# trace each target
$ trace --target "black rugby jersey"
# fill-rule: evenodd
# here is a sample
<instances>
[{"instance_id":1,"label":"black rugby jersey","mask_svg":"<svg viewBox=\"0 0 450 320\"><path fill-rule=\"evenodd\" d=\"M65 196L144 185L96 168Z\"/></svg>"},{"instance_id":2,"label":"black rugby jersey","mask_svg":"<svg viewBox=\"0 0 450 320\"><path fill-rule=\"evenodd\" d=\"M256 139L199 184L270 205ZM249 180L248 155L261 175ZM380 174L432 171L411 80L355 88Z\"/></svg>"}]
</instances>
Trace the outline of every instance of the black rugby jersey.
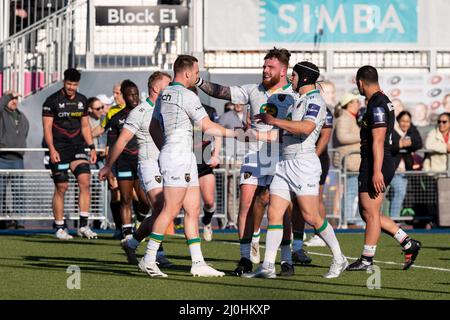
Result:
<instances>
[{"instance_id":1,"label":"black rugby jersey","mask_svg":"<svg viewBox=\"0 0 450 320\"><path fill-rule=\"evenodd\" d=\"M77 92L72 99L67 97L63 89L61 89L47 98L43 104L42 117L53 117L52 134L53 132L53 145L58 149L68 146L75 145L84 145L85 142L81 132L81 121L82 117L88 116L87 98L83 95Z\"/></svg>"},{"instance_id":2,"label":"black rugby jersey","mask_svg":"<svg viewBox=\"0 0 450 320\"><path fill-rule=\"evenodd\" d=\"M323 127L322 125L322 129L329 128L333 129L333 124L334 118L332 113L328 107L327 108L327 113L325 121ZM323 160L327 160L329 158L328 151L328 143L324 150L319 156L319 157L323 162ZM317 147L317 143L316 141L316 145ZM320 138L319 136L319 138L318 141Z\"/></svg>"},{"instance_id":3,"label":"black rugby jersey","mask_svg":"<svg viewBox=\"0 0 450 320\"><path fill-rule=\"evenodd\" d=\"M109 131L107 131L107 146L112 147L117 140L122 130L126 120L129 114L132 109L126 107L120 111L113 116L107 123L105 129ZM137 159L139 150L138 142L135 134L132 139L128 142L120 156L120 158L133 159L131 160Z\"/></svg>"},{"instance_id":4,"label":"black rugby jersey","mask_svg":"<svg viewBox=\"0 0 450 320\"><path fill-rule=\"evenodd\" d=\"M391 156L392 136L395 120L394 108L388 97L382 92L376 92L368 102L367 110L362 118L360 135L361 141L361 157L373 158L373 153L372 148L373 142L372 129L382 127L387 127L384 145L384 157Z\"/></svg>"}]
</instances>

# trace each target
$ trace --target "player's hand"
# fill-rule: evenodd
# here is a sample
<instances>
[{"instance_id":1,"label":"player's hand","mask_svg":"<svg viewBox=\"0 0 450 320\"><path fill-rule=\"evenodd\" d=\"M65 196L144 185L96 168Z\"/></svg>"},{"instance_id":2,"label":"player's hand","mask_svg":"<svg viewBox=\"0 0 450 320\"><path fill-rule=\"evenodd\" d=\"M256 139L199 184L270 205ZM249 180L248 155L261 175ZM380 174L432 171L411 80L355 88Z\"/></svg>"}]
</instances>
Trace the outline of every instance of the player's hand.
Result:
<instances>
[{"instance_id":1,"label":"player's hand","mask_svg":"<svg viewBox=\"0 0 450 320\"><path fill-rule=\"evenodd\" d=\"M53 149L49 151L50 153L50 159L51 163L59 163L61 161L59 153L54 149Z\"/></svg>"},{"instance_id":2,"label":"player's hand","mask_svg":"<svg viewBox=\"0 0 450 320\"><path fill-rule=\"evenodd\" d=\"M106 165L104 167L99 170L98 177L100 181L104 181L111 173L111 167L110 167Z\"/></svg>"},{"instance_id":3,"label":"player's hand","mask_svg":"<svg viewBox=\"0 0 450 320\"><path fill-rule=\"evenodd\" d=\"M209 165L212 169L213 168L217 167L220 163L220 160L218 156L213 156L210 158Z\"/></svg>"},{"instance_id":4,"label":"player's hand","mask_svg":"<svg viewBox=\"0 0 450 320\"><path fill-rule=\"evenodd\" d=\"M372 181L373 183L374 188L377 194L377 195L384 192L385 190L385 186L383 174L381 172L378 172L374 173Z\"/></svg>"},{"instance_id":5,"label":"player's hand","mask_svg":"<svg viewBox=\"0 0 450 320\"><path fill-rule=\"evenodd\" d=\"M275 119L277 118L275 118L271 115L267 113L262 113L255 115L254 118L256 122L261 122L270 125L274 125Z\"/></svg>"},{"instance_id":6,"label":"player's hand","mask_svg":"<svg viewBox=\"0 0 450 320\"><path fill-rule=\"evenodd\" d=\"M95 164L97 160L97 154L95 150L96 149L94 149L90 151L90 162L91 164Z\"/></svg>"}]
</instances>

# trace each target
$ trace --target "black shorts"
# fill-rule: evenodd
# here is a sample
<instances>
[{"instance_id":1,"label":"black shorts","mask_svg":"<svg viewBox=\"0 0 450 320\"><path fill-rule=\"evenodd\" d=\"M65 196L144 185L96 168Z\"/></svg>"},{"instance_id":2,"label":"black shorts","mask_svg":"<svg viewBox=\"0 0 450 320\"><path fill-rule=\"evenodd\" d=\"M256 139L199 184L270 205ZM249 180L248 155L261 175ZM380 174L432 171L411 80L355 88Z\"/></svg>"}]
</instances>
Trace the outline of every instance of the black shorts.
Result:
<instances>
[{"instance_id":1,"label":"black shorts","mask_svg":"<svg viewBox=\"0 0 450 320\"><path fill-rule=\"evenodd\" d=\"M203 164L197 164L198 177L200 178L209 174L213 174L213 168L212 168L208 165L205 163L201 163Z\"/></svg>"},{"instance_id":2,"label":"black shorts","mask_svg":"<svg viewBox=\"0 0 450 320\"><path fill-rule=\"evenodd\" d=\"M114 168L114 174L116 178L118 181L127 180L138 180L138 159L136 158L131 158L119 157L116 162Z\"/></svg>"},{"instance_id":3,"label":"black shorts","mask_svg":"<svg viewBox=\"0 0 450 320\"><path fill-rule=\"evenodd\" d=\"M324 157L319 157L321 164L322 173L320 177L319 185L321 185L321 186L325 184L326 178L327 178L330 166L330 159L328 155Z\"/></svg>"},{"instance_id":4,"label":"black shorts","mask_svg":"<svg viewBox=\"0 0 450 320\"><path fill-rule=\"evenodd\" d=\"M89 157L85 151L85 147L82 145L71 145L73 146L56 147L55 146L56 150L59 154L60 158L60 162L55 164L49 161L49 166L52 171L52 177L55 173L59 173L63 172L66 173L70 167L70 163L74 161L83 160L89 161Z\"/></svg>"},{"instance_id":5,"label":"black shorts","mask_svg":"<svg viewBox=\"0 0 450 320\"><path fill-rule=\"evenodd\" d=\"M359 171L358 182L358 192L361 193L367 192L370 193L375 193L375 189L372 182L373 176L373 160L368 158L362 158ZM383 163L382 168L382 172L384 179L386 189L391 182L395 174L395 162L394 158L390 157L385 157Z\"/></svg>"}]
</instances>

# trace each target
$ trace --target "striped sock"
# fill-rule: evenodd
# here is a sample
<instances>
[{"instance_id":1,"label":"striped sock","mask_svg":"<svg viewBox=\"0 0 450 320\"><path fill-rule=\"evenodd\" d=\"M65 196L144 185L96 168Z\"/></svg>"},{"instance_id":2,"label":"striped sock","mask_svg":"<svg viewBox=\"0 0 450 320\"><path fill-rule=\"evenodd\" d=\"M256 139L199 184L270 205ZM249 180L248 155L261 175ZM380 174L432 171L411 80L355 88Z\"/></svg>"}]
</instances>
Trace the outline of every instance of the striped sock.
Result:
<instances>
[{"instance_id":1,"label":"striped sock","mask_svg":"<svg viewBox=\"0 0 450 320\"><path fill-rule=\"evenodd\" d=\"M303 242L304 232L294 231L293 234L294 239L293 242L292 249L295 253L295 251L300 251L303 247Z\"/></svg>"},{"instance_id":2,"label":"striped sock","mask_svg":"<svg viewBox=\"0 0 450 320\"><path fill-rule=\"evenodd\" d=\"M89 213L87 212L80 212L79 217L79 224L80 228L85 227L88 225L88 221Z\"/></svg>"},{"instance_id":3,"label":"striped sock","mask_svg":"<svg viewBox=\"0 0 450 320\"><path fill-rule=\"evenodd\" d=\"M278 249L281 243L283 235L283 225L269 225L267 230L266 241L266 247L264 261L262 265L264 269L269 269L271 270L275 268L275 263Z\"/></svg>"},{"instance_id":4,"label":"striped sock","mask_svg":"<svg viewBox=\"0 0 450 320\"><path fill-rule=\"evenodd\" d=\"M252 240L250 239L246 239L242 238L244 239L240 239L240 252L241 258L246 258L250 260L251 244Z\"/></svg>"},{"instance_id":5,"label":"striped sock","mask_svg":"<svg viewBox=\"0 0 450 320\"><path fill-rule=\"evenodd\" d=\"M334 259L339 262L342 262L343 258L339 243L334 232L333 228L328 224L327 220L324 220L324 222L322 226L317 230L316 229L316 234L319 234L320 236L325 242L332 252L333 256Z\"/></svg>"},{"instance_id":6,"label":"striped sock","mask_svg":"<svg viewBox=\"0 0 450 320\"><path fill-rule=\"evenodd\" d=\"M257 231L253 233L252 239L252 243L259 243L260 239L260 229L257 230Z\"/></svg>"},{"instance_id":7,"label":"striped sock","mask_svg":"<svg viewBox=\"0 0 450 320\"><path fill-rule=\"evenodd\" d=\"M405 249L409 249L411 246L411 244L409 236L400 228L395 234L394 237L401 246Z\"/></svg>"},{"instance_id":8,"label":"striped sock","mask_svg":"<svg viewBox=\"0 0 450 320\"><path fill-rule=\"evenodd\" d=\"M188 239L187 242L189 248L192 261L193 265L194 264L201 262L204 262L204 259L201 250L201 242L200 238L194 238L192 239Z\"/></svg>"},{"instance_id":9,"label":"striped sock","mask_svg":"<svg viewBox=\"0 0 450 320\"><path fill-rule=\"evenodd\" d=\"M133 234L133 224L126 224L122 225L122 232L123 238L125 238L129 235Z\"/></svg>"},{"instance_id":10,"label":"striped sock","mask_svg":"<svg viewBox=\"0 0 450 320\"><path fill-rule=\"evenodd\" d=\"M282 240L281 243L280 248L281 246L281 260L283 263L283 261L288 263L292 265L292 259L291 244L291 240L289 239L285 240Z\"/></svg>"},{"instance_id":11,"label":"striped sock","mask_svg":"<svg viewBox=\"0 0 450 320\"><path fill-rule=\"evenodd\" d=\"M56 230L57 231L61 229L64 229L66 225L65 220L55 220L54 225L53 225Z\"/></svg>"},{"instance_id":12,"label":"striped sock","mask_svg":"<svg viewBox=\"0 0 450 320\"><path fill-rule=\"evenodd\" d=\"M164 235L155 233L151 233L144 258L144 262L147 264L148 263L155 263L156 261L156 256L160 245L164 238Z\"/></svg>"},{"instance_id":13,"label":"striped sock","mask_svg":"<svg viewBox=\"0 0 450 320\"><path fill-rule=\"evenodd\" d=\"M376 245L374 246L368 245L364 245L363 250L361 257L362 262L366 265L370 265L373 261L376 251Z\"/></svg>"}]
</instances>

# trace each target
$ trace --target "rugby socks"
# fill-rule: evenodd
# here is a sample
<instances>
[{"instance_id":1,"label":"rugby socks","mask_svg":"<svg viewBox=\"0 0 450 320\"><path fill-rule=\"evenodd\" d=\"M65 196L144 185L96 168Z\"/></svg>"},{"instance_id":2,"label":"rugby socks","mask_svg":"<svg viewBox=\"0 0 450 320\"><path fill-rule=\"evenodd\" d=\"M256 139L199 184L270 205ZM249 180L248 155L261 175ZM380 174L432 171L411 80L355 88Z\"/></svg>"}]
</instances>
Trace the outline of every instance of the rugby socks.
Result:
<instances>
[{"instance_id":1,"label":"rugby socks","mask_svg":"<svg viewBox=\"0 0 450 320\"><path fill-rule=\"evenodd\" d=\"M204 262L204 259L201 250L201 242L200 238L194 238L192 239L188 239L187 242L189 248L192 261L193 264L198 264L196 263Z\"/></svg>"},{"instance_id":2,"label":"rugby socks","mask_svg":"<svg viewBox=\"0 0 450 320\"><path fill-rule=\"evenodd\" d=\"M53 225L56 230L57 231L61 229L65 229L66 225L65 220L55 220Z\"/></svg>"},{"instance_id":3,"label":"rugby socks","mask_svg":"<svg viewBox=\"0 0 450 320\"><path fill-rule=\"evenodd\" d=\"M293 239L294 237L292 248L293 252L300 251L303 247L304 240L303 242L304 233L302 230L302 232L298 231L293 231Z\"/></svg>"},{"instance_id":4,"label":"rugby socks","mask_svg":"<svg viewBox=\"0 0 450 320\"><path fill-rule=\"evenodd\" d=\"M411 246L411 240L409 236L401 229L400 229L395 233L394 237L397 241L403 248L405 250L409 249Z\"/></svg>"},{"instance_id":5,"label":"rugby socks","mask_svg":"<svg viewBox=\"0 0 450 320\"><path fill-rule=\"evenodd\" d=\"M80 212L79 217L79 226L80 228L85 227L88 225L88 221L89 213L87 212Z\"/></svg>"},{"instance_id":6,"label":"rugby socks","mask_svg":"<svg viewBox=\"0 0 450 320\"><path fill-rule=\"evenodd\" d=\"M275 267L275 262L277 254L278 249L282 241L283 233L283 225L269 225L267 229L266 242L266 247L264 261L262 267L268 270L273 270Z\"/></svg>"},{"instance_id":7,"label":"rugby socks","mask_svg":"<svg viewBox=\"0 0 450 320\"><path fill-rule=\"evenodd\" d=\"M293 264L292 261L291 242L291 239L281 240L281 262L286 262L290 264L291 265Z\"/></svg>"},{"instance_id":8,"label":"rugby socks","mask_svg":"<svg viewBox=\"0 0 450 320\"><path fill-rule=\"evenodd\" d=\"M246 259L250 260L251 244L252 240L250 239L246 239L242 238L241 240L240 238L240 252L241 258L246 258Z\"/></svg>"},{"instance_id":9,"label":"rugby socks","mask_svg":"<svg viewBox=\"0 0 450 320\"><path fill-rule=\"evenodd\" d=\"M156 261L157 252L164 238L164 235L162 234L155 233L151 233L149 241L147 246L146 251L144 258L144 263L146 264L155 263Z\"/></svg>"},{"instance_id":10,"label":"rugby socks","mask_svg":"<svg viewBox=\"0 0 450 320\"><path fill-rule=\"evenodd\" d=\"M203 206L203 210L204 214L202 218L202 223L205 225L209 225L211 222L212 218L215 213L216 209L216 205L215 203L211 209L208 209L204 207Z\"/></svg>"},{"instance_id":11,"label":"rugby socks","mask_svg":"<svg viewBox=\"0 0 450 320\"><path fill-rule=\"evenodd\" d=\"M361 259L362 263L366 265L370 265L373 263L373 259L375 255L376 251L376 245L366 245L365 243L361 257Z\"/></svg>"},{"instance_id":12,"label":"rugby socks","mask_svg":"<svg viewBox=\"0 0 450 320\"><path fill-rule=\"evenodd\" d=\"M252 243L254 244L258 244L260 240L260 229L257 230L257 231L253 233L252 239Z\"/></svg>"},{"instance_id":13,"label":"rugby socks","mask_svg":"<svg viewBox=\"0 0 450 320\"><path fill-rule=\"evenodd\" d=\"M316 230L316 234L318 234L324 241L330 249L333 255L333 257L336 261L341 262L343 261L343 255L341 251L340 246L333 229L331 225L327 224L329 223L325 219L323 224L320 228Z\"/></svg>"},{"instance_id":14,"label":"rugby socks","mask_svg":"<svg viewBox=\"0 0 450 320\"><path fill-rule=\"evenodd\" d=\"M113 219L116 229L120 229L122 225L120 214L120 202L112 202L111 200L110 205L110 207Z\"/></svg>"},{"instance_id":15,"label":"rugby socks","mask_svg":"<svg viewBox=\"0 0 450 320\"><path fill-rule=\"evenodd\" d=\"M122 225L122 232L123 238L127 238L126 237L133 234L133 225L131 224L124 224L126 225Z\"/></svg>"}]
</instances>

